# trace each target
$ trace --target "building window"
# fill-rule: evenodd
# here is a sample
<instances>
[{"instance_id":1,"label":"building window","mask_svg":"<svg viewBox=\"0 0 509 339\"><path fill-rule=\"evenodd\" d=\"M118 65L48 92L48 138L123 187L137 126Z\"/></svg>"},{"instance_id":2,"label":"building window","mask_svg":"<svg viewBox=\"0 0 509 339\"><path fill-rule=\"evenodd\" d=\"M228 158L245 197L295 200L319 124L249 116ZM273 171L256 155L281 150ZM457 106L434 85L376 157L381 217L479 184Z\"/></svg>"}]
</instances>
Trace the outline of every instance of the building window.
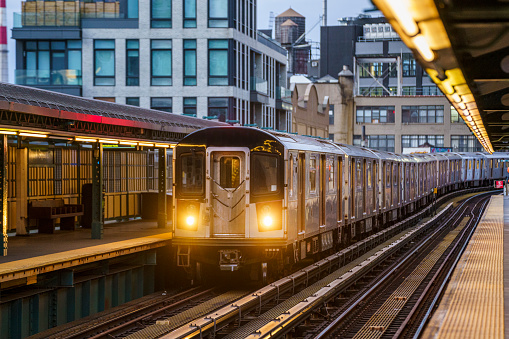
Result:
<instances>
[{"instance_id":1,"label":"building window","mask_svg":"<svg viewBox=\"0 0 509 339\"><path fill-rule=\"evenodd\" d=\"M373 149L383 151L394 152L395 150L395 136L393 135L368 135L367 138L367 147Z\"/></svg>"},{"instance_id":2,"label":"building window","mask_svg":"<svg viewBox=\"0 0 509 339\"><path fill-rule=\"evenodd\" d=\"M94 40L94 85L99 86L115 86L115 40Z\"/></svg>"},{"instance_id":3,"label":"building window","mask_svg":"<svg viewBox=\"0 0 509 339\"><path fill-rule=\"evenodd\" d=\"M444 147L444 135L402 135L402 148L415 147L419 147L427 143L433 147Z\"/></svg>"},{"instance_id":4,"label":"building window","mask_svg":"<svg viewBox=\"0 0 509 339\"><path fill-rule=\"evenodd\" d=\"M402 95L405 96L415 96L417 94L415 86L403 86L402 89Z\"/></svg>"},{"instance_id":5,"label":"building window","mask_svg":"<svg viewBox=\"0 0 509 339\"><path fill-rule=\"evenodd\" d=\"M163 111L170 113L172 113L172 98L168 97L154 97L152 98L151 99L151 109L153 109Z\"/></svg>"},{"instance_id":6,"label":"building window","mask_svg":"<svg viewBox=\"0 0 509 339\"><path fill-rule=\"evenodd\" d=\"M172 86L172 40L151 40L151 86Z\"/></svg>"},{"instance_id":7,"label":"building window","mask_svg":"<svg viewBox=\"0 0 509 339\"><path fill-rule=\"evenodd\" d=\"M184 86L195 86L197 83L197 77L196 79L197 72L197 68L196 61L197 63L196 50L196 40L183 40L184 54Z\"/></svg>"},{"instance_id":8,"label":"building window","mask_svg":"<svg viewBox=\"0 0 509 339\"><path fill-rule=\"evenodd\" d=\"M444 106L440 106L402 106L402 123L444 123Z\"/></svg>"},{"instance_id":9,"label":"building window","mask_svg":"<svg viewBox=\"0 0 509 339\"><path fill-rule=\"evenodd\" d=\"M184 8L183 27L186 28L196 28L196 0L184 0Z\"/></svg>"},{"instance_id":10,"label":"building window","mask_svg":"<svg viewBox=\"0 0 509 339\"><path fill-rule=\"evenodd\" d=\"M172 5L171 0L151 0L151 28L172 28Z\"/></svg>"},{"instance_id":11,"label":"building window","mask_svg":"<svg viewBox=\"0 0 509 339\"><path fill-rule=\"evenodd\" d=\"M105 101L108 102L115 103L115 97L94 97L95 100Z\"/></svg>"},{"instance_id":12,"label":"building window","mask_svg":"<svg viewBox=\"0 0 509 339\"><path fill-rule=\"evenodd\" d=\"M356 146L361 146L362 140L362 136L360 135L354 135L353 138L353 145Z\"/></svg>"},{"instance_id":13,"label":"building window","mask_svg":"<svg viewBox=\"0 0 509 339\"><path fill-rule=\"evenodd\" d=\"M334 123L334 105L330 104L329 107L329 125L333 125Z\"/></svg>"},{"instance_id":14,"label":"building window","mask_svg":"<svg viewBox=\"0 0 509 339\"><path fill-rule=\"evenodd\" d=\"M382 87L360 87L359 90L359 95L362 96L378 96L389 95L389 93L386 93Z\"/></svg>"},{"instance_id":15,"label":"building window","mask_svg":"<svg viewBox=\"0 0 509 339\"><path fill-rule=\"evenodd\" d=\"M208 27L215 28L228 27L228 0L208 0Z\"/></svg>"},{"instance_id":16,"label":"building window","mask_svg":"<svg viewBox=\"0 0 509 339\"><path fill-rule=\"evenodd\" d=\"M126 86L139 86L139 40L126 40Z\"/></svg>"},{"instance_id":17,"label":"building window","mask_svg":"<svg viewBox=\"0 0 509 339\"><path fill-rule=\"evenodd\" d=\"M64 40L62 41L25 41L24 52L24 69L15 71L15 83L21 85L81 85L81 40Z\"/></svg>"},{"instance_id":18,"label":"building window","mask_svg":"<svg viewBox=\"0 0 509 339\"><path fill-rule=\"evenodd\" d=\"M442 94L442 93L436 85L431 85L433 86L423 86L422 89L422 95L433 96L443 95Z\"/></svg>"},{"instance_id":19,"label":"building window","mask_svg":"<svg viewBox=\"0 0 509 339\"><path fill-rule=\"evenodd\" d=\"M464 122L463 118L462 118L454 107L455 106L451 106L451 123L460 123Z\"/></svg>"},{"instance_id":20,"label":"building window","mask_svg":"<svg viewBox=\"0 0 509 339\"><path fill-rule=\"evenodd\" d=\"M197 112L197 98L195 97L184 97L183 102L183 113L196 116Z\"/></svg>"},{"instance_id":21,"label":"building window","mask_svg":"<svg viewBox=\"0 0 509 339\"><path fill-rule=\"evenodd\" d=\"M330 133L329 134L329 140L334 141L334 134Z\"/></svg>"},{"instance_id":22,"label":"building window","mask_svg":"<svg viewBox=\"0 0 509 339\"><path fill-rule=\"evenodd\" d=\"M140 107L140 101L139 97L127 97L126 99L126 103L127 105L136 106Z\"/></svg>"},{"instance_id":23,"label":"building window","mask_svg":"<svg viewBox=\"0 0 509 339\"><path fill-rule=\"evenodd\" d=\"M358 106L356 110L356 123L395 123L395 106Z\"/></svg>"},{"instance_id":24,"label":"building window","mask_svg":"<svg viewBox=\"0 0 509 339\"><path fill-rule=\"evenodd\" d=\"M402 62L403 74L401 74L405 77L415 77L416 75L416 62L412 54L408 53L404 53L402 56Z\"/></svg>"},{"instance_id":25,"label":"building window","mask_svg":"<svg viewBox=\"0 0 509 339\"><path fill-rule=\"evenodd\" d=\"M359 74L360 78L369 78L373 77L378 78L382 76L383 74L383 63L361 63L359 69Z\"/></svg>"},{"instance_id":26,"label":"building window","mask_svg":"<svg viewBox=\"0 0 509 339\"><path fill-rule=\"evenodd\" d=\"M208 40L209 55L208 56L208 69L209 73L208 78L208 85L228 85L228 40Z\"/></svg>"},{"instance_id":27,"label":"building window","mask_svg":"<svg viewBox=\"0 0 509 339\"><path fill-rule=\"evenodd\" d=\"M451 147L454 152L476 152L483 151L483 148L477 139L472 135L451 135Z\"/></svg>"},{"instance_id":28,"label":"building window","mask_svg":"<svg viewBox=\"0 0 509 339\"><path fill-rule=\"evenodd\" d=\"M224 122L225 122L228 117L229 98L210 97L212 98L208 98L208 116L211 117L216 117L219 121Z\"/></svg>"}]
</instances>

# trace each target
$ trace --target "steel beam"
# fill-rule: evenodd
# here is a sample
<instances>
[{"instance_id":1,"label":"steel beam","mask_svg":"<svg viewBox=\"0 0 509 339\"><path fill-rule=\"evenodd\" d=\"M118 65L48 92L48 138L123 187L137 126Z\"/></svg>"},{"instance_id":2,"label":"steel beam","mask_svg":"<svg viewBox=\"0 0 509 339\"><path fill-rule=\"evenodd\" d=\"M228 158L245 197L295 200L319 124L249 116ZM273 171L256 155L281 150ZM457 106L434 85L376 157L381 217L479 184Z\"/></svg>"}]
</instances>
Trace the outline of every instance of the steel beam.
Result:
<instances>
[{"instance_id":1,"label":"steel beam","mask_svg":"<svg viewBox=\"0 0 509 339\"><path fill-rule=\"evenodd\" d=\"M103 147L101 143L95 143L92 158L93 165L92 170L92 218L91 229L92 239L102 239L103 237L103 164Z\"/></svg>"},{"instance_id":2,"label":"steel beam","mask_svg":"<svg viewBox=\"0 0 509 339\"><path fill-rule=\"evenodd\" d=\"M0 149L1 147L0 156L0 222L2 230L2 247L0 252L0 256L6 256L8 247L7 222L7 189L8 189L6 177L7 175L7 162L8 154L7 135L0 135Z\"/></svg>"},{"instance_id":3,"label":"steel beam","mask_svg":"<svg viewBox=\"0 0 509 339\"><path fill-rule=\"evenodd\" d=\"M158 151L158 228L166 228L167 222L167 195L166 197L167 189L167 153L166 148L159 148Z\"/></svg>"}]
</instances>

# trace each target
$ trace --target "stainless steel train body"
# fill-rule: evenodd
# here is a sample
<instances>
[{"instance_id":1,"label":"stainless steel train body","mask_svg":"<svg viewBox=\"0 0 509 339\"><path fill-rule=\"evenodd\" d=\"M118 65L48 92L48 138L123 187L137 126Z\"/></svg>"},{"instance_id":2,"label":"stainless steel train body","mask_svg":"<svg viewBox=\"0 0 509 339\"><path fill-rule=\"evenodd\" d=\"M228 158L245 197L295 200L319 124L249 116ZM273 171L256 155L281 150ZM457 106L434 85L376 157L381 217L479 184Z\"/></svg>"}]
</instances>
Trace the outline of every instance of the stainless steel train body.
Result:
<instances>
[{"instance_id":1,"label":"stainless steel train body","mask_svg":"<svg viewBox=\"0 0 509 339\"><path fill-rule=\"evenodd\" d=\"M499 157L473 153L401 155L334 143L329 141L244 127L214 127L194 132L182 140L174 149L174 244L178 265L192 270L203 265L226 270L249 269L254 277L269 266L277 271L300 260L346 246L375 231L391 224L431 201L435 188L440 194L466 186L477 186L505 176ZM501 165L492 169L493 164Z\"/></svg>"}]
</instances>

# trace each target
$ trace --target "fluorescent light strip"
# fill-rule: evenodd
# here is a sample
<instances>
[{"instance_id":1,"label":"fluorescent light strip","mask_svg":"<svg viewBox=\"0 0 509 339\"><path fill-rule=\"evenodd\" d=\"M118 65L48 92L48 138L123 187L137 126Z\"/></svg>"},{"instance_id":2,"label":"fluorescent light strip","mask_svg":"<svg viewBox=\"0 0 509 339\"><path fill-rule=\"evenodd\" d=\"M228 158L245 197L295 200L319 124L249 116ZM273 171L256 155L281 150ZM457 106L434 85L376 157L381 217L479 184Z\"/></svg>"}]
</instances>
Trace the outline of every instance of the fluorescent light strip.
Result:
<instances>
[{"instance_id":1,"label":"fluorescent light strip","mask_svg":"<svg viewBox=\"0 0 509 339\"><path fill-rule=\"evenodd\" d=\"M152 143L143 143L139 142L138 145L141 146L153 147L155 145Z\"/></svg>"},{"instance_id":2,"label":"fluorescent light strip","mask_svg":"<svg viewBox=\"0 0 509 339\"><path fill-rule=\"evenodd\" d=\"M25 132L21 132L20 131L19 136L32 137L46 138L49 136L46 134L30 133Z\"/></svg>"},{"instance_id":3,"label":"fluorescent light strip","mask_svg":"<svg viewBox=\"0 0 509 339\"><path fill-rule=\"evenodd\" d=\"M87 138L83 138L77 137L76 136L75 141L90 142L97 142L97 139Z\"/></svg>"},{"instance_id":4,"label":"fluorescent light strip","mask_svg":"<svg viewBox=\"0 0 509 339\"><path fill-rule=\"evenodd\" d=\"M100 144L101 143L114 144L118 144L118 141L114 140L110 140L100 139L98 140Z\"/></svg>"},{"instance_id":5,"label":"fluorescent light strip","mask_svg":"<svg viewBox=\"0 0 509 339\"><path fill-rule=\"evenodd\" d=\"M17 132L16 131L4 130L0 130L0 134L11 135L17 135Z\"/></svg>"},{"instance_id":6,"label":"fluorescent light strip","mask_svg":"<svg viewBox=\"0 0 509 339\"><path fill-rule=\"evenodd\" d=\"M171 146L167 144L155 144L155 147L168 148Z\"/></svg>"}]
</instances>

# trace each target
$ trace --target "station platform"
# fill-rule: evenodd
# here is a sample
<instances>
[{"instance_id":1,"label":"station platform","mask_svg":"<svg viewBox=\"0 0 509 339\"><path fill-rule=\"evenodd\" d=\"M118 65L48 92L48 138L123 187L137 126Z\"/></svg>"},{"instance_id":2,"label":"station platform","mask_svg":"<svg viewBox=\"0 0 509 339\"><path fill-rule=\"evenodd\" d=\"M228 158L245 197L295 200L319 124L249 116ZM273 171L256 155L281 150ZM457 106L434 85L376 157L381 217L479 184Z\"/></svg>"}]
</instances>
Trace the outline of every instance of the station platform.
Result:
<instances>
[{"instance_id":1,"label":"station platform","mask_svg":"<svg viewBox=\"0 0 509 339\"><path fill-rule=\"evenodd\" d=\"M57 231L53 234L45 234L33 233L28 236L17 236L9 237L8 255L0 258L0 284L1 288L22 283L27 284L36 283L37 275L93 262L166 246L171 238L170 228L158 228L156 221L135 220L126 222L104 224L103 239L91 239L91 229L78 229L74 231Z\"/></svg>"},{"instance_id":2,"label":"station platform","mask_svg":"<svg viewBox=\"0 0 509 339\"><path fill-rule=\"evenodd\" d=\"M509 197L500 195L492 197L476 230L456 267L438 307L423 333L422 338L500 338L509 337Z\"/></svg>"}]
</instances>

